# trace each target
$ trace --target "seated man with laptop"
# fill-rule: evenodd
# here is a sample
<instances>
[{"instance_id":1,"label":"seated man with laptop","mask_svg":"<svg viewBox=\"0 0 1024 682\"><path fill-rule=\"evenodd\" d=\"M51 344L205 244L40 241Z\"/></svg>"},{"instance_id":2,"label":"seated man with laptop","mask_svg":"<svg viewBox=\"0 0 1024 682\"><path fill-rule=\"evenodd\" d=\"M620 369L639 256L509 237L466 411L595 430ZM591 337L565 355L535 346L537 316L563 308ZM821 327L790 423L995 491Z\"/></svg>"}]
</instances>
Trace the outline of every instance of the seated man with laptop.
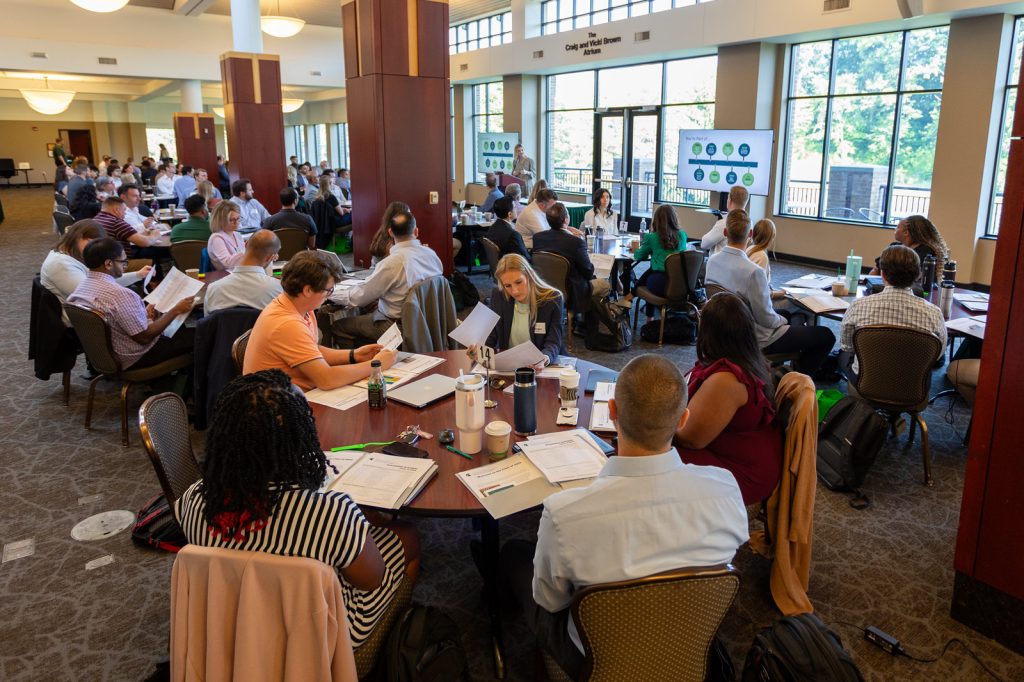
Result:
<instances>
[{"instance_id":1,"label":"seated man with laptop","mask_svg":"<svg viewBox=\"0 0 1024 682\"><path fill-rule=\"evenodd\" d=\"M587 486L558 492L545 499L536 546L524 540L510 540L503 548L501 562L515 596L539 645L552 655L571 679L577 679L584 660L582 644L569 608L575 592L583 587L649 576L679 568L725 564L732 560L738 547L748 540L748 520L741 493L733 474L721 468L683 464L672 445L673 434L687 422L687 387L679 369L667 358L647 353L630 361L619 375L608 411L618 430L618 456L609 458L597 478Z\"/></svg>"},{"instance_id":2,"label":"seated man with laptop","mask_svg":"<svg viewBox=\"0 0 1024 682\"><path fill-rule=\"evenodd\" d=\"M243 375L267 369L281 369L303 390L318 388L328 390L356 382L370 375L370 360L378 359L385 370L395 363L396 354L373 344L354 349L339 350L321 346L315 312L333 292L335 284L342 276L342 271L318 252L304 251L292 258L284 268L281 283L283 292L264 309L253 328L245 353Z\"/></svg>"}]
</instances>

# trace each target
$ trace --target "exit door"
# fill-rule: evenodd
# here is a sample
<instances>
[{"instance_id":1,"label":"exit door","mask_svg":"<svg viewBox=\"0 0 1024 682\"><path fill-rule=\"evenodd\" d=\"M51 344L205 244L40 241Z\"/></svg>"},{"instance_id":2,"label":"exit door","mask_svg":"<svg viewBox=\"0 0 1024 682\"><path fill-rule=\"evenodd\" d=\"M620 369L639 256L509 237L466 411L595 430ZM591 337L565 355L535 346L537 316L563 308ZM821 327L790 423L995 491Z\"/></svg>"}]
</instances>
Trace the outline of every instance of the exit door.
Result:
<instances>
[{"instance_id":1,"label":"exit door","mask_svg":"<svg viewBox=\"0 0 1024 682\"><path fill-rule=\"evenodd\" d=\"M661 117L659 107L643 107L600 111L595 114L593 189L604 188L611 192L613 208L618 212L620 221L628 221L630 231L638 231L642 218L651 223L660 164L659 131Z\"/></svg>"}]
</instances>

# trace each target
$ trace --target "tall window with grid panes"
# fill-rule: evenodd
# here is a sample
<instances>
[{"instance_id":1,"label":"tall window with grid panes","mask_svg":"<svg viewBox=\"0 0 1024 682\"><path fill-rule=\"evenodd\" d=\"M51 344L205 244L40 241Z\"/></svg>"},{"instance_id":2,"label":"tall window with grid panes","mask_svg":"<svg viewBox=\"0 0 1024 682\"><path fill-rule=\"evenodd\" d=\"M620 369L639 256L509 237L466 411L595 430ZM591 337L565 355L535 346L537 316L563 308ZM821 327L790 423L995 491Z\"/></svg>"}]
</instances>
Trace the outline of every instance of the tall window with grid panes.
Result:
<instances>
[{"instance_id":1,"label":"tall window with grid panes","mask_svg":"<svg viewBox=\"0 0 1024 682\"><path fill-rule=\"evenodd\" d=\"M579 28L599 25L618 20L708 2L712 0L542 0L541 5L541 31L543 35L567 31Z\"/></svg>"},{"instance_id":2,"label":"tall window with grid panes","mask_svg":"<svg viewBox=\"0 0 1024 682\"><path fill-rule=\"evenodd\" d=\"M449 31L449 49L451 55L511 42L511 11L476 19L450 26Z\"/></svg>"},{"instance_id":3,"label":"tall window with grid panes","mask_svg":"<svg viewBox=\"0 0 1024 682\"><path fill-rule=\"evenodd\" d=\"M1010 141L1020 75L1022 52L1024 48L1024 17L1018 17L1014 24L1014 28L1011 57L1011 62L1005 87L1002 119L995 177L992 194L991 205L986 233L989 236L997 236L1002 213L1004 193L1006 179Z\"/></svg>"}]
</instances>

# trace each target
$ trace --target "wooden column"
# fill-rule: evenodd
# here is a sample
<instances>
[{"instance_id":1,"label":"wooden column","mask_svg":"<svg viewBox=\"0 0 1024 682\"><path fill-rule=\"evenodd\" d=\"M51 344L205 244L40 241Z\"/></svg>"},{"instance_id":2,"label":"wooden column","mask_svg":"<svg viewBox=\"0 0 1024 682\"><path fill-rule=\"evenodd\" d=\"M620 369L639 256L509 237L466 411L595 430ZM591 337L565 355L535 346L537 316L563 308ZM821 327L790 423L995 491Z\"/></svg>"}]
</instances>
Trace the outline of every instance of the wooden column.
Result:
<instances>
[{"instance_id":1,"label":"wooden column","mask_svg":"<svg viewBox=\"0 0 1024 682\"><path fill-rule=\"evenodd\" d=\"M1024 463L1020 445L1024 440L1024 390L1024 256L1024 108L1024 97L1017 99L1006 179L1005 198L994 262L990 301L971 434L954 564L956 572L951 616L1019 653L1024 653L1024 536L1019 527L1024 514Z\"/></svg>"},{"instance_id":2,"label":"wooden column","mask_svg":"<svg viewBox=\"0 0 1024 682\"><path fill-rule=\"evenodd\" d=\"M416 218L421 241L436 251L448 273L452 270L451 183L451 137L449 111L448 3L431 0L344 0L342 5L352 181L354 253L357 266L369 266L369 244L388 203L401 200L409 205Z\"/></svg>"},{"instance_id":3,"label":"wooden column","mask_svg":"<svg viewBox=\"0 0 1024 682\"><path fill-rule=\"evenodd\" d=\"M173 120L178 161L184 164L207 170L212 182L216 178L217 168L216 159L217 155L214 118L212 114L179 113L173 114Z\"/></svg>"},{"instance_id":4,"label":"wooden column","mask_svg":"<svg viewBox=\"0 0 1024 682\"><path fill-rule=\"evenodd\" d=\"M229 155L229 170L232 181L242 178L250 179L257 199L273 214L280 209L279 191L287 186L286 159L285 155L280 68L279 57L274 55L234 52L222 54L220 59L225 108L225 122ZM207 171L217 173L215 165Z\"/></svg>"}]
</instances>

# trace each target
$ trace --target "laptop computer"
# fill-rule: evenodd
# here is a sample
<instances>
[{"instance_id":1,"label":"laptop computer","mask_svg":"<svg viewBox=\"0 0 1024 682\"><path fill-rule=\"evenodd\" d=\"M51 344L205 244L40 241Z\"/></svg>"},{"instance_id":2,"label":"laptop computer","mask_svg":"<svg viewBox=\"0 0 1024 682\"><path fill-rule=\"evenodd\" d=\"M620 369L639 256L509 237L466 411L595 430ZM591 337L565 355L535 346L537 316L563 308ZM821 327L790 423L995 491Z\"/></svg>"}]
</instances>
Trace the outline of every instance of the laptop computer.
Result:
<instances>
[{"instance_id":1,"label":"laptop computer","mask_svg":"<svg viewBox=\"0 0 1024 682\"><path fill-rule=\"evenodd\" d=\"M344 265L338 254L332 251L320 249L317 249L317 253L325 257L328 261L334 263L339 268L342 273L347 273L348 271Z\"/></svg>"},{"instance_id":2,"label":"laptop computer","mask_svg":"<svg viewBox=\"0 0 1024 682\"><path fill-rule=\"evenodd\" d=\"M389 390L387 395L388 399L416 408L421 408L454 393L456 382L455 378L438 374L434 374L408 384Z\"/></svg>"}]
</instances>

